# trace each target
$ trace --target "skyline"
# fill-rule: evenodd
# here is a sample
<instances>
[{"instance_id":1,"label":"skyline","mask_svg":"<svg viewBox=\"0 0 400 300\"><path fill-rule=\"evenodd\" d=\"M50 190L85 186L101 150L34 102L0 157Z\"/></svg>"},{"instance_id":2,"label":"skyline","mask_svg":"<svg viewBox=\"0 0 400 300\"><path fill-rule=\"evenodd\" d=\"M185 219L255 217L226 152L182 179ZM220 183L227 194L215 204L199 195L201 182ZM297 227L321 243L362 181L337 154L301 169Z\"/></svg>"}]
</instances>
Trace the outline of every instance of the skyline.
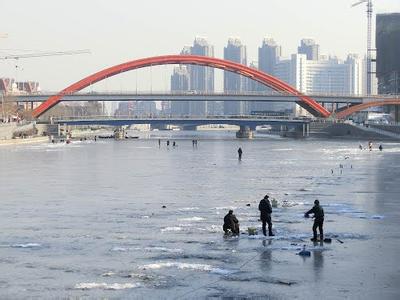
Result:
<instances>
[{"instance_id":1,"label":"skyline","mask_svg":"<svg viewBox=\"0 0 400 300\"><path fill-rule=\"evenodd\" d=\"M258 60L257 51L265 37L273 38L282 48L284 58L296 52L302 38L312 38L320 45L321 54L338 56L344 60L348 53L354 53L364 56L366 45L366 19L365 6L349 7L356 1L340 0L333 4L314 0L306 0L297 2L272 0L267 3L251 0L244 5L240 2L223 0L211 6L211 0L205 0L201 3L192 3L193 10L187 10L176 0L165 3L153 0L138 4L121 1L111 4L105 1L97 1L95 11L89 3L79 3L75 0L62 4L46 0L34 2L25 1L15 1L12 6L0 1L0 10L3 11L0 33L8 34L7 38L0 39L0 55L21 53L18 49L37 51L61 51L75 49L90 49L92 53L87 55L66 56L0 61L0 77L15 77L19 80L30 80L39 81L43 90L58 90L90 74L107 67L127 61L145 57L180 53L183 47L192 44L196 36L205 37L215 50L215 57L223 58L223 50L230 37L239 37L247 49L248 63ZM146 85L149 78L149 71L144 70L137 74L124 74L118 79L108 80L109 89L120 87L126 89L135 79L140 87ZM375 1L374 13L399 12L400 8L398 0L389 0L382 3ZM165 85L163 70L150 75L157 86ZM229 13L221 13L224 7L229 7ZM150 10L155 15L151 19L147 14ZM283 18L290 21L282 23ZM170 74L172 69L168 68Z\"/></svg>"}]
</instances>

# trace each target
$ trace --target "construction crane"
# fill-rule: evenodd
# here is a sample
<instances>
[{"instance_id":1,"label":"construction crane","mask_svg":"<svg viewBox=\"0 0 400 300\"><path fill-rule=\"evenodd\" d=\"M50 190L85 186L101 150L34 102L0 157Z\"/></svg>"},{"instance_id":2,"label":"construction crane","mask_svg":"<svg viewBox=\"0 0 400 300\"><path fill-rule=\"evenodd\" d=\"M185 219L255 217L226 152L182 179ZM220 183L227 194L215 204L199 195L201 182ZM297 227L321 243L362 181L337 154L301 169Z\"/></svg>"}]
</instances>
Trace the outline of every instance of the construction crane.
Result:
<instances>
[{"instance_id":1,"label":"construction crane","mask_svg":"<svg viewBox=\"0 0 400 300\"><path fill-rule=\"evenodd\" d=\"M372 57L371 53L373 50L371 44L371 37L372 21L373 5L372 0L362 0L358 2L353 4L352 7L358 6L359 5L363 3L367 3L367 18L368 22L367 23L367 95L370 95L372 92Z\"/></svg>"},{"instance_id":2,"label":"construction crane","mask_svg":"<svg viewBox=\"0 0 400 300\"><path fill-rule=\"evenodd\" d=\"M15 60L29 58L33 58L51 56L69 55L84 54L91 53L89 49L84 49L82 50L63 51L49 52L41 52L33 53L19 54L15 54L4 56L0 56L0 60L15 59Z\"/></svg>"}]
</instances>

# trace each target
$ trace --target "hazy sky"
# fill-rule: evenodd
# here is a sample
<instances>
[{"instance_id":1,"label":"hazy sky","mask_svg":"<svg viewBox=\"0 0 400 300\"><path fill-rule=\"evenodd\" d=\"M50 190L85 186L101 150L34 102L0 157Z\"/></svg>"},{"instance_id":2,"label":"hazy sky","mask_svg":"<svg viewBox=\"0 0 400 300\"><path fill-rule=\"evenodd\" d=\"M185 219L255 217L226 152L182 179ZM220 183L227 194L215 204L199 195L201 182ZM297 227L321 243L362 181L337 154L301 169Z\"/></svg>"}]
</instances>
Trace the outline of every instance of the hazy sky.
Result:
<instances>
[{"instance_id":1,"label":"hazy sky","mask_svg":"<svg viewBox=\"0 0 400 300\"><path fill-rule=\"evenodd\" d=\"M58 51L78 49L91 49L91 54L26 59L17 61L11 60L0 60L0 77L15 77L19 80L34 80L40 82L43 90L58 90L92 73L113 65L134 59L158 55L179 53L183 46L192 44L195 36L206 37L215 48L215 56L223 58L223 49L229 37L239 37L247 47L248 61L257 60L257 49L264 37L273 37L283 48L284 57L296 52L300 39L305 38L313 38L319 43L322 54L330 54L345 58L348 53L365 54L366 42L366 4L351 8L351 4L358 0L197 0L147 0L143 1L127 0L70 0L66 1L48 0L0 0L0 34L8 34L8 38L0 38L0 55L20 53L24 50L41 51ZM169 67L154 67L150 70L130 72L97 85L99 89L117 89L134 90L136 84L142 89L162 90L169 85ZM374 0L374 13L400 12L400 0ZM148 84L150 76L153 80L153 84Z\"/></svg>"}]
</instances>

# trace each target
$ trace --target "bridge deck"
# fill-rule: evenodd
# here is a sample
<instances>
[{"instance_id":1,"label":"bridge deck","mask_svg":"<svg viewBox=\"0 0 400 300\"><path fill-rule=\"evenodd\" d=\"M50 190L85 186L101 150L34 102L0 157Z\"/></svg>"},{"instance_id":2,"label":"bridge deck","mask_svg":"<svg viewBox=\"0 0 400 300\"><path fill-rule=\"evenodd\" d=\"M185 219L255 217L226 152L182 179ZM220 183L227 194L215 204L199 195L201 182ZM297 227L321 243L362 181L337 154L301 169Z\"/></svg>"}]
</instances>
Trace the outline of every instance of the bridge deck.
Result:
<instances>
[{"instance_id":1,"label":"bridge deck","mask_svg":"<svg viewBox=\"0 0 400 300\"><path fill-rule=\"evenodd\" d=\"M267 102L289 102L293 103L299 100L298 96L294 95L282 94L272 93L274 94L266 94L244 93L243 94L233 93L210 94L200 93L191 94L185 93L180 94L172 93L150 93L152 94L136 93L89 93L87 94L74 94L64 95L62 101L66 102L75 101L244 101ZM346 95L311 95L312 98L321 103L340 103L357 104L362 103L364 99L362 96ZM44 102L55 94L40 94L36 95L17 95L12 97L18 102Z\"/></svg>"},{"instance_id":2,"label":"bridge deck","mask_svg":"<svg viewBox=\"0 0 400 300\"><path fill-rule=\"evenodd\" d=\"M310 119L300 119L278 118L239 118L235 117L231 118L221 117L222 118L214 117L208 118L98 118L76 119L54 119L53 123L57 124L76 125L99 125L120 126L136 124L165 125L176 125L195 126L217 124L244 126L248 126L254 128L255 126L268 125L279 125L298 126L309 123Z\"/></svg>"}]
</instances>

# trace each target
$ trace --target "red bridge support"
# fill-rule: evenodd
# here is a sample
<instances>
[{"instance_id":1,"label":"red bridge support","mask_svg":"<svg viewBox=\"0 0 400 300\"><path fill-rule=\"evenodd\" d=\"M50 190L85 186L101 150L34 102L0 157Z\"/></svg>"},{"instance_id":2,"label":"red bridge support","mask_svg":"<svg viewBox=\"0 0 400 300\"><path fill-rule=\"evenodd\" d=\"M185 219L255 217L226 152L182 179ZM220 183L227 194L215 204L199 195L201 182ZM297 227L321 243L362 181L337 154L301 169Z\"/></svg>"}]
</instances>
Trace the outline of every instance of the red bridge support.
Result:
<instances>
[{"instance_id":1,"label":"red bridge support","mask_svg":"<svg viewBox=\"0 0 400 300\"><path fill-rule=\"evenodd\" d=\"M336 114L336 118L340 119L344 119L353 113L361 111L371 107L376 107L388 105L400 105L400 99L396 98L392 99L386 99L384 100L367 102L360 104L355 105L345 109L337 113Z\"/></svg>"}]
</instances>

